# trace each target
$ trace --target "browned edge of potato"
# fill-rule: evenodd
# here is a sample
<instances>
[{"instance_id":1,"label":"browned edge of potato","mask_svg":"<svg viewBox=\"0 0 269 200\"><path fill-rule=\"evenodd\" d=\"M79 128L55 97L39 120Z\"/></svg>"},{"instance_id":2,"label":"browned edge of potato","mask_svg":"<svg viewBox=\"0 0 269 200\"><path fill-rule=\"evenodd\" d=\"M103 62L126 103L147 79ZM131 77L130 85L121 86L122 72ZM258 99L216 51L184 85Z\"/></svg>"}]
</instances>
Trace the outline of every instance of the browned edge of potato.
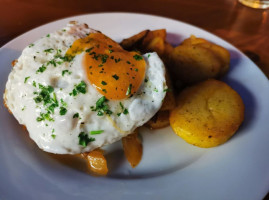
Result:
<instances>
[{"instance_id":1,"label":"browned edge of potato","mask_svg":"<svg viewBox=\"0 0 269 200\"><path fill-rule=\"evenodd\" d=\"M142 158L143 150L142 142L141 141L139 137L138 130L136 129L133 133L126 136L127 137L122 138L122 143L125 156L130 164L132 168L135 168L140 162Z\"/></svg>"}]
</instances>

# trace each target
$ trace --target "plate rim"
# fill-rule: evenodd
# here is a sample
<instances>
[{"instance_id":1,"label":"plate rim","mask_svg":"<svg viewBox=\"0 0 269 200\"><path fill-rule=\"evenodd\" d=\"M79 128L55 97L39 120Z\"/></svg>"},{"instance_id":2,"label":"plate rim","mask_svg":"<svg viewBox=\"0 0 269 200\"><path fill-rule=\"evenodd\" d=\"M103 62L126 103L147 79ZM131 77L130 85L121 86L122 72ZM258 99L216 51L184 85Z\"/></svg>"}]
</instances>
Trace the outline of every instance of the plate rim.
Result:
<instances>
[{"instance_id":1,"label":"plate rim","mask_svg":"<svg viewBox=\"0 0 269 200\"><path fill-rule=\"evenodd\" d=\"M201 30L222 40L226 43L230 45L239 52L244 57L256 67L260 73L261 74L267 79L267 78L265 75L257 65L251 60L241 51L239 49L229 42L228 42L220 37L204 29L179 20L174 19L172 18L155 15L139 13L127 12L98 12L96 13L84 14L80 15L76 15L55 20L41 25L25 32L21 34L4 44L0 49L1 50L9 45L11 45L9 44L15 41L13 40L21 39L19 38L26 35L30 32L53 23L56 22L73 18L86 16L93 15L113 14L118 14L137 15L141 15L159 17L165 19L167 19L184 24L189 26L194 27Z\"/></svg>"}]
</instances>

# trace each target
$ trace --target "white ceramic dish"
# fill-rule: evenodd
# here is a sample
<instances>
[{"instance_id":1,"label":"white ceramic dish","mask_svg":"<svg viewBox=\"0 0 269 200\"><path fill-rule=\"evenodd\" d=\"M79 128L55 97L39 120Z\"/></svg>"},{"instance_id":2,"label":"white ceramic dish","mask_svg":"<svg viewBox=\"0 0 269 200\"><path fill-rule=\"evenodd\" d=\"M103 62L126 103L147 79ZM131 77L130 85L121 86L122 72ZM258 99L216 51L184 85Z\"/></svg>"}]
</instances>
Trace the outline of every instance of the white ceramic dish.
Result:
<instances>
[{"instance_id":1,"label":"white ceramic dish","mask_svg":"<svg viewBox=\"0 0 269 200\"><path fill-rule=\"evenodd\" d=\"M176 45L191 34L205 38L227 48L231 54L231 68L229 72L223 79L237 91L243 99L246 107L245 114L245 120L240 129L230 141L216 148L206 149L197 148L186 143L172 132L171 128L167 128L153 132L147 129L141 129L143 137L144 153L142 161L136 169L131 169L125 160L119 143L110 147L108 157L111 169L111 173L106 177L93 177L81 171L59 161L38 149L36 145L29 139L26 133L4 107L2 97L0 100L0 199L96 199L108 199L112 200L127 199L219 199L241 199L248 200L261 199L268 192L269 184L269 158L268 154L269 134L269 114L268 110L269 94L269 84L268 80L258 67L254 64L236 48L219 38L203 30L181 22L165 18L148 15L124 13L99 13L72 17L47 24L32 30L16 38L5 45L0 50L0 94L3 94L7 77L11 69L11 61L18 58L23 48L40 37L63 27L68 21L75 20L86 23L91 27L101 31L117 41L134 34L145 29L151 29L166 28L168 33L168 41Z\"/></svg>"}]
</instances>

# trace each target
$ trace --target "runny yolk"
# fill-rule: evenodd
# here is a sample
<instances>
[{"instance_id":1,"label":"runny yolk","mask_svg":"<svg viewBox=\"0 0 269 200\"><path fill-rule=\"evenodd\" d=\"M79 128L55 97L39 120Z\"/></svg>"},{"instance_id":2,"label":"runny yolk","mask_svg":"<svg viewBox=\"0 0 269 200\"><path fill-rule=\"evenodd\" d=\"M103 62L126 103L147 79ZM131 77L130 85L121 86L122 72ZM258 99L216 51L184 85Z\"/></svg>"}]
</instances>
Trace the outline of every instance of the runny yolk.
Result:
<instances>
[{"instance_id":1,"label":"runny yolk","mask_svg":"<svg viewBox=\"0 0 269 200\"><path fill-rule=\"evenodd\" d=\"M136 93L142 83L144 79L146 66L145 60L143 58L139 53L135 52L130 52L126 51L117 43L103 34L101 33L92 33L84 38L76 40L68 50L65 54L69 56L74 56L83 52L85 52L82 62L84 68L88 79L93 86L103 95L108 99L112 99L117 100L126 98Z\"/></svg>"}]
</instances>

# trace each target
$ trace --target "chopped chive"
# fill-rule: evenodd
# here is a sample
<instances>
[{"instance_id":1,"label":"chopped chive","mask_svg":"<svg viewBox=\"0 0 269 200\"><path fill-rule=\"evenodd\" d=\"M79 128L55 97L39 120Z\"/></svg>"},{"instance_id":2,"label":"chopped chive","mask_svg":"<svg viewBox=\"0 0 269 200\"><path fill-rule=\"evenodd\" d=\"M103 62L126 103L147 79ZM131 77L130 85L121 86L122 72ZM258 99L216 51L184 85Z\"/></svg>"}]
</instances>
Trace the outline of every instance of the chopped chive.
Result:
<instances>
[{"instance_id":1,"label":"chopped chive","mask_svg":"<svg viewBox=\"0 0 269 200\"><path fill-rule=\"evenodd\" d=\"M102 85L106 85L108 84L104 81L102 81L101 83Z\"/></svg>"},{"instance_id":2,"label":"chopped chive","mask_svg":"<svg viewBox=\"0 0 269 200\"><path fill-rule=\"evenodd\" d=\"M104 130L98 130L94 131L90 131L91 136L92 135L95 135L100 134L104 132Z\"/></svg>"},{"instance_id":3,"label":"chopped chive","mask_svg":"<svg viewBox=\"0 0 269 200\"><path fill-rule=\"evenodd\" d=\"M57 137L55 136L57 135L53 134L50 136L54 139Z\"/></svg>"},{"instance_id":4,"label":"chopped chive","mask_svg":"<svg viewBox=\"0 0 269 200\"><path fill-rule=\"evenodd\" d=\"M46 68L43 64L41 67L40 66L36 72L37 73L43 73L46 69Z\"/></svg>"},{"instance_id":5,"label":"chopped chive","mask_svg":"<svg viewBox=\"0 0 269 200\"><path fill-rule=\"evenodd\" d=\"M45 36L49 38L50 36L50 34L48 34Z\"/></svg>"},{"instance_id":6,"label":"chopped chive","mask_svg":"<svg viewBox=\"0 0 269 200\"><path fill-rule=\"evenodd\" d=\"M127 96L131 94L132 84L130 84L127 90L126 95Z\"/></svg>"},{"instance_id":7,"label":"chopped chive","mask_svg":"<svg viewBox=\"0 0 269 200\"><path fill-rule=\"evenodd\" d=\"M30 76L26 77L25 78L24 83L28 82L27 81L30 77Z\"/></svg>"}]
</instances>

